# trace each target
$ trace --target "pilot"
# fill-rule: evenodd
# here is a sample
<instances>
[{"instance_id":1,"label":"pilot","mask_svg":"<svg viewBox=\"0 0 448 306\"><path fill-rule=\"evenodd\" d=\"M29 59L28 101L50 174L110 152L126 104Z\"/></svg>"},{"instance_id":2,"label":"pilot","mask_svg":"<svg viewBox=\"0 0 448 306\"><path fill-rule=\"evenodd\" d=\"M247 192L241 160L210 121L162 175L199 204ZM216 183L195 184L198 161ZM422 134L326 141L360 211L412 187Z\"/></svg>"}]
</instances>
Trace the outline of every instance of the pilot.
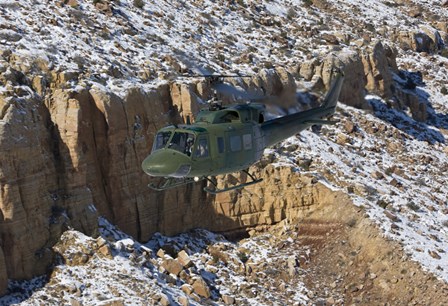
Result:
<instances>
[{"instance_id":1,"label":"pilot","mask_svg":"<svg viewBox=\"0 0 448 306\"><path fill-rule=\"evenodd\" d=\"M207 157L208 155L208 150L207 143L205 143L201 141L199 144L198 149L197 156L200 157Z\"/></svg>"},{"instance_id":2,"label":"pilot","mask_svg":"<svg viewBox=\"0 0 448 306\"><path fill-rule=\"evenodd\" d=\"M192 151L193 147L194 139L192 137L188 137L186 144L185 150L185 154L188 154L186 155L191 156Z\"/></svg>"}]
</instances>

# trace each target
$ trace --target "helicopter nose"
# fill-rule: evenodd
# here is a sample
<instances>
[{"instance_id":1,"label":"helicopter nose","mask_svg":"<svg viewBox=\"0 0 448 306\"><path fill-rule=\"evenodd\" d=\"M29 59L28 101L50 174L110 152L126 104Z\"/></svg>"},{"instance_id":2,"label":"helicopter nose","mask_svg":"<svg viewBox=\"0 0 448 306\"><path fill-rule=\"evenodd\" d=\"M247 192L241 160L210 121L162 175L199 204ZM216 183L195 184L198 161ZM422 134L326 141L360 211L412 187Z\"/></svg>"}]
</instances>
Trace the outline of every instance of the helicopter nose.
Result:
<instances>
[{"instance_id":1,"label":"helicopter nose","mask_svg":"<svg viewBox=\"0 0 448 306\"><path fill-rule=\"evenodd\" d=\"M184 177L191 171L191 167L188 161L180 153L169 151L162 150L151 153L142 163L142 168L145 173L151 176L158 177Z\"/></svg>"}]
</instances>

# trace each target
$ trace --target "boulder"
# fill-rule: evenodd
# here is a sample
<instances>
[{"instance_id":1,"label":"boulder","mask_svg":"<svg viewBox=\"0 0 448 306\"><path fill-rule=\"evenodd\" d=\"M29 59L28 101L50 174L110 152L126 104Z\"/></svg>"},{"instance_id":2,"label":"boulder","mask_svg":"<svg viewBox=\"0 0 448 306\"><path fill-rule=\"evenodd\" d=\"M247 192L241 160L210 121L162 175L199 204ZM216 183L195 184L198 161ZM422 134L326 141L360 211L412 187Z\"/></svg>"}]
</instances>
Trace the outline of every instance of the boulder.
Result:
<instances>
[{"instance_id":1,"label":"boulder","mask_svg":"<svg viewBox=\"0 0 448 306\"><path fill-rule=\"evenodd\" d=\"M192 266L193 264L192 260L191 259L187 253L183 250L179 252L177 256L177 260L184 268L188 268Z\"/></svg>"},{"instance_id":2,"label":"boulder","mask_svg":"<svg viewBox=\"0 0 448 306\"><path fill-rule=\"evenodd\" d=\"M112 251L111 250L109 246L108 245L104 245L100 247L99 246L98 252L103 256L107 258L112 259L113 257Z\"/></svg>"},{"instance_id":3,"label":"boulder","mask_svg":"<svg viewBox=\"0 0 448 306\"><path fill-rule=\"evenodd\" d=\"M183 284L181 287L181 289L185 294L190 295L192 294L194 290L192 286L188 284Z\"/></svg>"},{"instance_id":4,"label":"boulder","mask_svg":"<svg viewBox=\"0 0 448 306\"><path fill-rule=\"evenodd\" d=\"M200 296L206 298L210 298L211 295L210 290L210 289L207 284L202 277L199 276L195 278L193 283L192 286L195 293Z\"/></svg>"},{"instance_id":5,"label":"boulder","mask_svg":"<svg viewBox=\"0 0 448 306\"><path fill-rule=\"evenodd\" d=\"M437 50L437 44L432 40L430 36L423 32L419 32L399 31L396 39L400 42L401 49L406 49L408 48L416 52L422 52L431 53Z\"/></svg>"},{"instance_id":6,"label":"boulder","mask_svg":"<svg viewBox=\"0 0 448 306\"><path fill-rule=\"evenodd\" d=\"M305 62L300 65L299 71L299 75L305 79L306 81L310 81L315 74L316 67L320 65L320 62L318 58L313 58L312 60L308 61Z\"/></svg>"},{"instance_id":7,"label":"boulder","mask_svg":"<svg viewBox=\"0 0 448 306\"><path fill-rule=\"evenodd\" d=\"M339 45L339 41L337 37L336 36L332 34L325 33L321 35L321 38L327 42L328 44L333 45Z\"/></svg>"},{"instance_id":8,"label":"boulder","mask_svg":"<svg viewBox=\"0 0 448 306\"><path fill-rule=\"evenodd\" d=\"M430 51L435 52L442 50L444 46L444 42L442 38L440 33L434 28L427 25L421 27L421 30L430 38L433 43L432 48ZM445 26L446 28L446 23Z\"/></svg>"},{"instance_id":9,"label":"boulder","mask_svg":"<svg viewBox=\"0 0 448 306\"><path fill-rule=\"evenodd\" d=\"M225 304L227 305L231 305L235 304L235 298L229 295L224 294L223 296L222 294L222 299Z\"/></svg>"},{"instance_id":10,"label":"boulder","mask_svg":"<svg viewBox=\"0 0 448 306\"><path fill-rule=\"evenodd\" d=\"M290 277L294 277L297 273L297 269L299 266L299 261L296 255L290 255L292 256L288 257L287 262L288 269L288 273Z\"/></svg>"},{"instance_id":11,"label":"boulder","mask_svg":"<svg viewBox=\"0 0 448 306\"><path fill-rule=\"evenodd\" d=\"M12 42L17 42L22 39L22 35L21 35L15 31L10 29L0 29L0 40L4 40Z\"/></svg>"},{"instance_id":12,"label":"boulder","mask_svg":"<svg viewBox=\"0 0 448 306\"><path fill-rule=\"evenodd\" d=\"M165 257L167 258L163 259L161 266L168 272L177 276L179 275L179 273L183 270L183 266L176 260L171 258Z\"/></svg>"},{"instance_id":13,"label":"boulder","mask_svg":"<svg viewBox=\"0 0 448 306\"><path fill-rule=\"evenodd\" d=\"M62 258L64 263L71 266L85 265L92 257L95 253L95 240L77 231L69 230L62 234L59 241L53 246L53 250L59 254Z\"/></svg>"},{"instance_id":14,"label":"boulder","mask_svg":"<svg viewBox=\"0 0 448 306\"><path fill-rule=\"evenodd\" d=\"M163 306L169 306L171 304L170 301L170 300L166 294L162 293L160 293L160 298L159 303Z\"/></svg>"},{"instance_id":15,"label":"boulder","mask_svg":"<svg viewBox=\"0 0 448 306\"><path fill-rule=\"evenodd\" d=\"M190 304L188 298L185 296L179 296L177 300L180 305L183 306L189 306Z\"/></svg>"},{"instance_id":16,"label":"boulder","mask_svg":"<svg viewBox=\"0 0 448 306\"><path fill-rule=\"evenodd\" d=\"M448 31L448 22L446 21L439 21L436 23L436 27L439 31L447 33Z\"/></svg>"},{"instance_id":17,"label":"boulder","mask_svg":"<svg viewBox=\"0 0 448 306\"><path fill-rule=\"evenodd\" d=\"M427 120L428 116L427 104L424 102L420 101L418 96L412 92L400 90L396 92L396 97L400 102L401 105L409 107L409 109L411 113L413 119L420 122L424 122Z\"/></svg>"},{"instance_id":18,"label":"boulder","mask_svg":"<svg viewBox=\"0 0 448 306\"><path fill-rule=\"evenodd\" d=\"M112 7L111 7L110 3L109 3L105 1L97 1L95 4L95 6L98 10L102 12L108 16L112 16L113 15L112 11Z\"/></svg>"},{"instance_id":19,"label":"boulder","mask_svg":"<svg viewBox=\"0 0 448 306\"><path fill-rule=\"evenodd\" d=\"M414 5L416 6L412 6L408 11L409 16L415 18L422 16L423 10L422 12L422 7L419 5Z\"/></svg>"},{"instance_id":20,"label":"boulder","mask_svg":"<svg viewBox=\"0 0 448 306\"><path fill-rule=\"evenodd\" d=\"M323 64L321 72L323 81L327 90L330 88L335 68L339 68L343 69L345 76L344 84L343 84L339 98L339 101L347 105L364 109L369 107L365 100L365 92L366 80L361 57L355 52L347 52L339 53L336 57L331 56L327 57Z\"/></svg>"},{"instance_id":21,"label":"boulder","mask_svg":"<svg viewBox=\"0 0 448 306\"><path fill-rule=\"evenodd\" d=\"M365 94L364 88L366 84L366 79L364 73L364 68L360 57L357 52L349 51L345 51L337 54L332 54L322 59L315 58L312 60L304 63L300 66L299 75L303 77L308 81L312 81L314 89L320 89L323 83L325 90L329 89L335 73L340 68L345 74L345 79L340 93L339 100L345 104L359 108L367 108L369 107L364 98Z\"/></svg>"},{"instance_id":22,"label":"boulder","mask_svg":"<svg viewBox=\"0 0 448 306\"><path fill-rule=\"evenodd\" d=\"M173 102L173 106L176 108L178 113L182 119L182 121L186 122L189 116L192 120L199 111L199 100L198 96L195 91L195 86L191 84L186 84L182 83L178 84L175 83L171 85L170 92L171 98Z\"/></svg>"}]
</instances>

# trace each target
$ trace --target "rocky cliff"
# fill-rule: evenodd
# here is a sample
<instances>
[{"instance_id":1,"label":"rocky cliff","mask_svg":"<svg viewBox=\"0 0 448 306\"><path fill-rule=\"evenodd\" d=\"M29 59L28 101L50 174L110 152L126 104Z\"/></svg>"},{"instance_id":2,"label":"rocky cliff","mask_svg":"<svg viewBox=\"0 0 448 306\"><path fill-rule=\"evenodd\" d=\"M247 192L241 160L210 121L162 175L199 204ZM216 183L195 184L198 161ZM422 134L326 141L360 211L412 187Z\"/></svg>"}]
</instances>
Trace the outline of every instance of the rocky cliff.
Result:
<instances>
[{"instance_id":1,"label":"rocky cliff","mask_svg":"<svg viewBox=\"0 0 448 306\"><path fill-rule=\"evenodd\" d=\"M210 90L205 82L197 81L162 81L163 75L154 78L155 72L169 66L182 73L185 64L164 58L148 64L139 58L137 68L128 54L138 54L134 46L155 41L163 43L168 38L151 34L144 37L137 35L138 29L132 26L132 13L127 15L108 1L94 7L101 12L97 20L85 18L91 5L80 1L58 2L55 15L38 22L26 17L20 23L21 32L14 30L8 10L17 11L18 7L1 8L9 23L0 29L0 39L9 42L2 45L0 58L0 293L4 293L8 279L23 279L44 273L53 259L52 247L66 229L73 228L95 237L99 215L104 216L122 230L141 241L146 241L157 231L170 235L197 227L224 232L277 223L285 218L293 218L314 204L335 201L335 196L309 178L300 176L289 168L275 167L268 164L276 160L268 158L252 169L265 181L246 190L213 196L203 193L201 184L195 184L163 192L154 192L146 187L150 180L141 170L140 164L150 150L155 131L170 123L179 123L198 112L200 100L209 98ZM239 85L266 91L268 95L296 89L296 80L306 81L306 88L323 91L329 87L335 68L343 68L347 77L339 100L345 104L359 108L372 109L365 99L366 92L374 93L388 101L390 107L399 110L409 110L413 119L423 122L428 119L428 105L412 90L418 80L397 68L397 47L361 34L355 39L343 32L330 36L318 30L320 21L312 16L313 26L301 25L291 31L292 35L310 38L313 44L316 37L329 48L323 55L306 53L305 59L299 63L285 62L285 68L275 68L263 58L259 60L255 75L248 83ZM115 34L122 37L121 44L114 40L110 53L117 57L120 51L127 55L116 62L97 63L91 58L75 55L64 49L55 51L54 57L30 55L18 43L30 38L23 33L37 33L47 40L51 32L43 26L46 21L56 28L69 28L73 36L80 35L79 47L92 44L85 29L96 29L109 44ZM446 39L446 25L438 24L441 30L374 32L383 37L389 35L402 44L399 48L427 54L440 52ZM270 53L279 57L292 42L284 33L276 32L269 37ZM256 4L249 8L259 13L252 15L247 10L244 16L266 29L280 23L275 17L265 17ZM255 62L256 54L250 52L238 59L242 65ZM314 10L331 10L331 5L325 1L313 1ZM119 34L112 33L105 14L120 25ZM163 12L145 12L145 18L159 20ZM63 54L70 65L54 65L59 55ZM139 78L116 87L113 80ZM198 17L217 23L215 16L202 13ZM229 176L219 183L246 178ZM85 27L72 26L73 20L80 20ZM226 61L218 53L222 68L226 68ZM293 24L289 17L282 17L281 22ZM216 50L227 51L226 45L218 45ZM224 37L230 46L234 37ZM343 43L351 46L346 48L335 46ZM171 25L165 24L160 27L167 30ZM94 24L106 20L104 24Z\"/></svg>"},{"instance_id":2,"label":"rocky cliff","mask_svg":"<svg viewBox=\"0 0 448 306\"><path fill-rule=\"evenodd\" d=\"M130 88L121 97L105 86L71 75L69 80L75 84L67 88L67 73L52 74L44 81L45 87L36 86L30 77L10 66L4 72L15 77L5 80L13 89L1 98L2 112L1 139L2 191L0 200L3 220L0 224L5 264L8 278L20 279L43 273L52 260L50 248L64 230L71 227L91 235L95 234L98 215L105 216L124 231L142 241L148 240L156 230L171 235L196 227L203 227L216 231L228 231L278 222L296 211L296 206L303 206L304 193L282 195L283 186L296 186L298 178L294 173L276 170L271 167L259 171L265 182L250 189L248 194L263 194L263 197L249 197L240 192L221 195L214 197L203 193L201 183L164 192L155 192L147 188L149 178L141 171L140 164L150 150L155 131L170 123L178 123L188 116L193 116L198 109L198 99L202 92L210 92L203 83L162 85L148 90L141 87ZM393 58L388 58L382 44L376 43L372 52L365 55L355 53L322 59L322 65L304 64L299 73L321 79L328 88L333 68L344 67L347 77L341 96L342 102L360 107L365 106L364 91L366 86L390 97L391 69L396 66ZM272 73L260 73L248 87L264 86L271 95L294 86L293 75L284 70ZM373 75L381 76L381 83L375 83ZM13 60L15 55L9 54L3 61Z\"/></svg>"}]
</instances>

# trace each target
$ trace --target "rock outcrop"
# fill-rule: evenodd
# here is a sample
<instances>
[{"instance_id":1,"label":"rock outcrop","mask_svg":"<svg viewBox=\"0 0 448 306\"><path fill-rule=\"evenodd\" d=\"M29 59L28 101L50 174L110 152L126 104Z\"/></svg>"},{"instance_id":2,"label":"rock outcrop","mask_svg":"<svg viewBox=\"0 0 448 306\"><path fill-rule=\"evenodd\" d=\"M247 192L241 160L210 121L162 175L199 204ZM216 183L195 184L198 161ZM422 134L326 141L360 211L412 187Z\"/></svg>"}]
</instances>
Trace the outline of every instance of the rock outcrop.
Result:
<instances>
[{"instance_id":1,"label":"rock outcrop","mask_svg":"<svg viewBox=\"0 0 448 306\"><path fill-rule=\"evenodd\" d=\"M366 88L369 92L374 93L386 98L392 97L394 93L394 88L391 71L398 72L397 65L395 61L394 52L386 45L386 49L381 42L378 42L373 45L372 50L364 53L362 60L367 80Z\"/></svg>"},{"instance_id":2,"label":"rock outcrop","mask_svg":"<svg viewBox=\"0 0 448 306\"><path fill-rule=\"evenodd\" d=\"M54 140L49 130L50 126L49 115L38 95L30 94L20 97L0 98L3 110L0 122L0 214L1 218L0 229L3 251L0 256L3 262L3 256L8 277L21 279L44 273L53 258L49 248L59 237L52 237L53 232L59 227L60 213L55 204L54 192L58 190L58 177L55 162Z\"/></svg>"},{"instance_id":3,"label":"rock outcrop","mask_svg":"<svg viewBox=\"0 0 448 306\"><path fill-rule=\"evenodd\" d=\"M435 53L442 49L444 45L444 40L442 36L444 34L443 29L444 29L443 24L438 24L442 29L442 34L437 30L431 27L427 26L422 27L420 31L400 31L394 35L396 41L400 43L401 48L406 50L409 49L418 52Z\"/></svg>"},{"instance_id":4,"label":"rock outcrop","mask_svg":"<svg viewBox=\"0 0 448 306\"><path fill-rule=\"evenodd\" d=\"M337 201L342 194L335 193L324 187L312 178L299 175L288 167L281 167L277 168L271 165L264 167L253 167L252 171L265 180L263 182L239 191L218 194L213 204L214 211L219 215L207 226L213 230L219 230L219 228L225 228L228 230L235 230L257 226L268 226L279 222L284 219L293 220L300 218L319 204L323 205ZM221 186L227 184L232 178L227 177L218 182ZM238 179L244 181L246 177L242 176Z\"/></svg>"},{"instance_id":5,"label":"rock outcrop","mask_svg":"<svg viewBox=\"0 0 448 306\"><path fill-rule=\"evenodd\" d=\"M321 60L316 58L308 62L303 63L300 67L299 71L299 75L307 81L320 82L325 86L321 89L328 89L331 85L331 81L335 72L334 68L342 69L345 73L345 80L340 95L340 101L348 105L360 108L366 108L367 106L364 98L365 94L365 88L366 84L364 68L362 64L361 58L357 52L352 51L348 51L334 55L329 55Z\"/></svg>"}]
</instances>

